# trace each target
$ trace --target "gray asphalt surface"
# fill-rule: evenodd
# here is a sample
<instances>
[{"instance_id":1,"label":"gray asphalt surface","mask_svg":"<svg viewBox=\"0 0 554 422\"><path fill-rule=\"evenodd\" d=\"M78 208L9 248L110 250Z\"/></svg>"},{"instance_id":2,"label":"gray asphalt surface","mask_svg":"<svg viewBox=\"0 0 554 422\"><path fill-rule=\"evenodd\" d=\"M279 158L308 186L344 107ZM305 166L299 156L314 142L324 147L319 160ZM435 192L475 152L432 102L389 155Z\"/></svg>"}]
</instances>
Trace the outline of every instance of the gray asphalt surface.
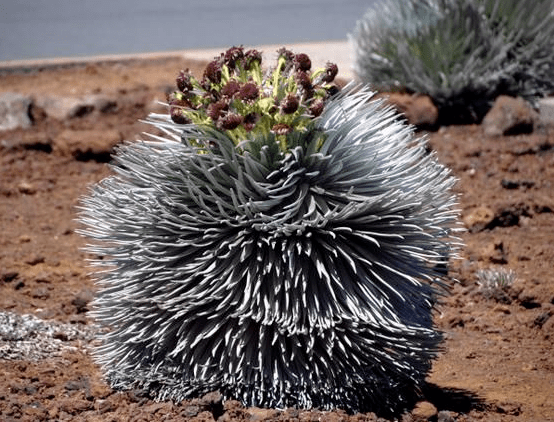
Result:
<instances>
[{"instance_id":1,"label":"gray asphalt surface","mask_svg":"<svg viewBox=\"0 0 554 422\"><path fill-rule=\"evenodd\" d=\"M140 53L212 48L220 49L233 45L255 45L305 43L323 40L345 40L357 21L375 0L164 0L5 0L0 3L0 61Z\"/></svg>"}]
</instances>

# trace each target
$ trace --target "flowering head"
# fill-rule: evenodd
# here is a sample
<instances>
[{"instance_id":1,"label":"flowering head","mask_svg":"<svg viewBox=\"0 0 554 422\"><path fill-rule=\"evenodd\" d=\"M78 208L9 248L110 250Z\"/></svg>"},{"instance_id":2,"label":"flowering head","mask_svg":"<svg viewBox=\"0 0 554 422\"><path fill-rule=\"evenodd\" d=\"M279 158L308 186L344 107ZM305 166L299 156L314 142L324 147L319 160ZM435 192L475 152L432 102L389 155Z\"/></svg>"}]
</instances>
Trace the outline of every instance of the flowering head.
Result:
<instances>
[{"instance_id":1,"label":"flowering head","mask_svg":"<svg viewBox=\"0 0 554 422\"><path fill-rule=\"evenodd\" d=\"M262 70L262 54L254 49L245 51L243 47L232 47L217 57L207 65L201 81L196 80L188 70L181 71L176 81L177 89L169 98L170 114L173 121L178 124L194 124L200 126L208 125L224 132L238 145L258 135L275 134L277 143L284 153L288 150L287 136L294 131L306 131L312 120L322 113L326 100L338 92L338 88L332 84L338 72L337 65L328 63L324 69L311 71L311 60L305 53L296 54L284 48L278 50L277 64L267 71Z\"/></svg>"}]
</instances>

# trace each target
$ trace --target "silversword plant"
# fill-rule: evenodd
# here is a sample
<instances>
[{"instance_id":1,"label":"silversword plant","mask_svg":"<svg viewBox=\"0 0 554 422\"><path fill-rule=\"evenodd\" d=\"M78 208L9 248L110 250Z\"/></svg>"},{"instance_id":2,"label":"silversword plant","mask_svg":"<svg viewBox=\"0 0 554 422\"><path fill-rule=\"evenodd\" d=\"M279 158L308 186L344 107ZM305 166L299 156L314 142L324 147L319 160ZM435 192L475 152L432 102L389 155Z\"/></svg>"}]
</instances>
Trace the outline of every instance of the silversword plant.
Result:
<instances>
[{"instance_id":1,"label":"silversword plant","mask_svg":"<svg viewBox=\"0 0 554 422\"><path fill-rule=\"evenodd\" d=\"M440 345L441 335L433 326L432 314L437 295L444 289L442 268L457 248L456 235L458 216L452 176L425 147L425 142L365 87L347 86L340 93L331 83L337 71L335 64L312 73L308 56L280 49L276 66L262 72L260 53L233 47L208 65L202 81L183 71L177 79L178 90L170 96L169 115L151 115L150 122L164 134L120 147L115 156L114 175L96 185L83 201L81 220L98 268L98 291L92 315L106 330L94 354L112 388L142 388L158 399L183 399L216 390L249 406L343 408L349 411L397 412L410 405L422 385Z\"/></svg>"},{"instance_id":2,"label":"silversword plant","mask_svg":"<svg viewBox=\"0 0 554 422\"><path fill-rule=\"evenodd\" d=\"M495 268L484 269L477 271L478 284L481 292L485 298L490 299L494 298L501 301L503 300L507 301L511 301L506 295L516 278L516 273L512 270L499 267L493 267Z\"/></svg>"},{"instance_id":3,"label":"silversword plant","mask_svg":"<svg viewBox=\"0 0 554 422\"><path fill-rule=\"evenodd\" d=\"M351 37L355 46L355 70L361 80L381 90L402 90L430 95L439 110L439 118L442 123L456 123L479 122L490 108L495 98L500 95L520 96L532 102L538 98L554 91L554 2L546 0L383 0L375 3L357 23Z\"/></svg>"}]
</instances>

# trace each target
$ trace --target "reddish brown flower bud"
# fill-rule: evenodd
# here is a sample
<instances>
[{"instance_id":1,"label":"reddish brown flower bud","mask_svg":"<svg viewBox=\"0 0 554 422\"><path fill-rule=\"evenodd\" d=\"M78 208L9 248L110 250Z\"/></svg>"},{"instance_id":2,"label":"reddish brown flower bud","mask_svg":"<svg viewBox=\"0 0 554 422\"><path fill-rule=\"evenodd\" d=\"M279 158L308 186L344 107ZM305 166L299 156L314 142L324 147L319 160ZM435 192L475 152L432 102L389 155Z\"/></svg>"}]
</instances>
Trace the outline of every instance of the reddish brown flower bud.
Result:
<instances>
[{"instance_id":1,"label":"reddish brown flower bud","mask_svg":"<svg viewBox=\"0 0 554 422\"><path fill-rule=\"evenodd\" d=\"M243 121L243 116L235 113L228 113L218 121L218 127L225 130L232 130L238 127Z\"/></svg>"},{"instance_id":2,"label":"reddish brown flower bud","mask_svg":"<svg viewBox=\"0 0 554 422\"><path fill-rule=\"evenodd\" d=\"M221 91L221 95L225 97L231 98L240 91L240 84L235 80L231 79L222 89Z\"/></svg>"},{"instance_id":3,"label":"reddish brown flower bud","mask_svg":"<svg viewBox=\"0 0 554 422\"><path fill-rule=\"evenodd\" d=\"M320 116L323 111L324 107L324 101L320 100L318 100L313 103L309 108L309 110L310 114L314 117L316 117Z\"/></svg>"},{"instance_id":4,"label":"reddish brown flower bud","mask_svg":"<svg viewBox=\"0 0 554 422\"><path fill-rule=\"evenodd\" d=\"M278 124L277 124L272 127L271 131L278 135L285 135L291 132L293 130L292 129L289 125L282 123Z\"/></svg>"},{"instance_id":5,"label":"reddish brown flower bud","mask_svg":"<svg viewBox=\"0 0 554 422\"><path fill-rule=\"evenodd\" d=\"M223 62L227 65L229 69L236 69L236 63L244 58L244 51L243 47L235 47L235 46L228 49L223 55Z\"/></svg>"},{"instance_id":6,"label":"reddish brown flower bud","mask_svg":"<svg viewBox=\"0 0 554 422\"><path fill-rule=\"evenodd\" d=\"M258 62L258 64L262 64L262 53L257 50L253 49L247 51L244 55L244 69L249 71L253 63Z\"/></svg>"},{"instance_id":7,"label":"reddish brown flower bud","mask_svg":"<svg viewBox=\"0 0 554 422\"><path fill-rule=\"evenodd\" d=\"M228 110L229 106L229 105L226 101L222 100L218 101L210 104L209 105L207 109L207 114L214 122L218 120L224 113L224 112Z\"/></svg>"},{"instance_id":8,"label":"reddish brown flower bud","mask_svg":"<svg viewBox=\"0 0 554 422\"><path fill-rule=\"evenodd\" d=\"M185 70L180 72L179 75L176 80L176 83L179 90L185 92L193 90L192 77L192 75L188 68Z\"/></svg>"},{"instance_id":9,"label":"reddish brown flower bud","mask_svg":"<svg viewBox=\"0 0 554 422\"><path fill-rule=\"evenodd\" d=\"M308 55L304 54L305 53L295 54L293 61L294 61L295 68L298 70L305 71L309 71L311 68L311 61Z\"/></svg>"},{"instance_id":10,"label":"reddish brown flower bud","mask_svg":"<svg viewBox=\"0 0 554 422\"><path fill-rule=\"evenodd\" d=\"M310 76L304 71L300 70L296 72L295 77L296 82L302 89L306 90L310 90L313 88Z\"/></svg>"},{"instance_id":11,"label":"reddish brown flower bud","mask_svg":"<svg viewBox=\"0 0 554 422\"><path fill-rule=\"evenodd\" d=\"M259 95L259 86L254 83L250 82L243 84L240 90L239 95L240 99L244 101L245 102L253 101L257 99Z\"/></svg>"},{"instance_id":12,"label":"reddish brown flower bud","mask_svg":"<svg viewBox=\"0 0 554 422\"><path fill-rule=\"evenodd\" d=\"M204 74L204 78L206 78L213 83L217 84L221 82L222 72L221 64L218 60L214 60L208 64L205 70Z\"/></svg>"},{"instance_id":13,"label":"reddish brown flower bud","mask_svg":"<svg viewBox=\"0 0 554 422\"><path fill-rule=\"evenodd\" d=\"M192 104L190 102L182 93L175 92L173 93L168 95L167 100L169 105L174 106L185 108L193 108Z\"/></svg>"},{"instance_id":14,"label":"reddish brown flower bud","mask_svg":"<svg viewBox=\"0 0 554 422\"><path fill-rule=\"evenodd\" d=\"M294 59L295 55L292 51L288 50L284 47L281 47L277 52L279 57L285 57L287 61L291 61Z\"/></svg>"},{"instance_id":15,"label":"reddish brown flower bud","mask_svg":"<svg viewBox=\"0 0 554 422\"><path fill-rule=\"evenodd\" d=\"M323 77L322 81L328 83L332 82L338 73L338 67L336 64L328 62L326 65L325 69L326 73Z\"/></svg>"},{"instance_id":16,"label":"reddish brown flower bud","mask_svg":"<svg viewBox=\"0 0 554 422\"><path fill-rule=\"evenodd\" d=\"M292 65L295 55L290 51L283 47L277 51L278 55L279 58L283 57L287 60L286 61L283 68L279 70L282 70L280 71L289 70L292 66Z\"/></svg>"},{"instance_id":17,"label":"reddish brown flower bud","mask_svg":"<svg viewBox=\"0 0 554 422\"><path fill-rule=\"evenodd\" d=\"M281 105L281 109L284 114L291 114L295 112L298 108L299 106L299 101L295 94L290 93L282 100Z\"/></svg>"},{"instance_id":18,"label":"reddish brown flower bud","mask_svg":"<svg viewBox=\"0 0 554 422\"><path fill-rule=\"evenodd\" d=\"M192 123L191 119L187 116L186 115L184 109L180 107L171 107L170 112L171 119L177 124L188 124Z\"/></svg>"},{"instance_id":19,"label":"reddish brown flower bud","mask_svg":"<svg viewBox=\"0 0 554 422\"><path fill-rule=\"evenodd\" d=\"M255 113L250 113L244 117L243 124L244 127L247 132L251 131L254 127L259 118L259 115Z\"/></svg>"}]
</instances>

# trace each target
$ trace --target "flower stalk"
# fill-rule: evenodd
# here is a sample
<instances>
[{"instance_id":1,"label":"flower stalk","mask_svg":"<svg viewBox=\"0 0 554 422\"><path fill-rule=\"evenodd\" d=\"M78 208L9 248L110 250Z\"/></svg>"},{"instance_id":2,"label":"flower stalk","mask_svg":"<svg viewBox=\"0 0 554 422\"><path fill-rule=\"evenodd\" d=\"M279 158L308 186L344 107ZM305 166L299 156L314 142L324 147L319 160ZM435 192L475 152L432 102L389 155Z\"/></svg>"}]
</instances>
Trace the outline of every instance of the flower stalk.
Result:
<instances>
[{"instance_id":1,"label":"flower stalk","mask_svg":"<svg viewBox=\"0 0 554 422\"><path fill-rule=\"evenodd\" d=\"M301 131L306 130L312 119L320 114L325 101L338 92L338 88L333 83L338 71L337 65L329 63L325 68L311 72L311 61L305 53L295 54L284 48L278 51L277 65L266 72L262 68L262 54L256 50L246 50L242 47L232 47L208 64L201 81L196 80L188 70L182 71L176 80L177 90L169 96L170 114L175 124L191 124L199 126L213 126L226 132L236 145L244 145L245 140L275 132L280 149L285 152L289 149L287 136L292 130Z\"/></svg>"}]
</instances>

